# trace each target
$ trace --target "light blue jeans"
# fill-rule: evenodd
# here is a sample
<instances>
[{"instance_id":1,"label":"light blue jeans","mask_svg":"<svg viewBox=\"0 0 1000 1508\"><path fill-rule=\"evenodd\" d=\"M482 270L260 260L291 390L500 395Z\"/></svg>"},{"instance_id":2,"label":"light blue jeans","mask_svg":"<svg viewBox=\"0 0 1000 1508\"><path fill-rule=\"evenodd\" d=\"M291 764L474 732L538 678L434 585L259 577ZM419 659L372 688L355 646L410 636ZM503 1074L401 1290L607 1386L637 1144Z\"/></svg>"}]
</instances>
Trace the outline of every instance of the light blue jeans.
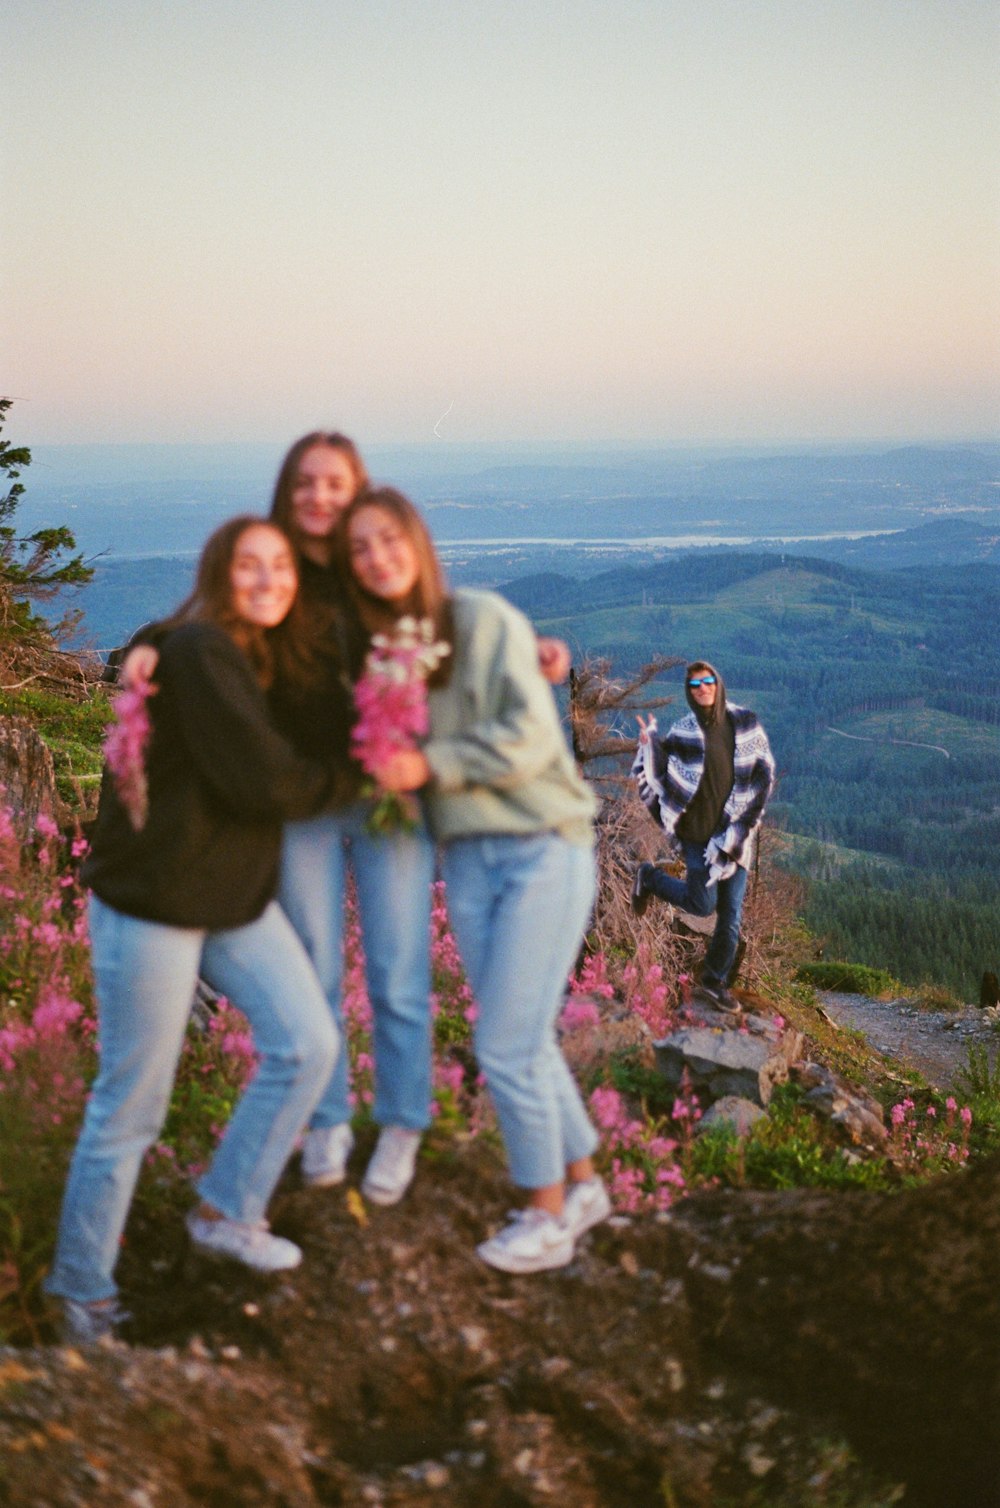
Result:
<instances>
[{"instance_id":1,"label":"light blue jeans","mask_svg":"<svg viewBox=\"0 0 1000 1508\"><path fill-rule=\"evenodd\" d=\"M100 1063L67 1181L54 1263L45 1285L49 1292L85 1303L115 1296L113 1269L143 1156L157 1136L165 1119L198 973L246 1015L260 1062L198 1187L200 1197L234 1221L259 1222L299 1134L332 1070L339 1042L314 971L289 922L275 902L248 926L211 933L154 923L120 913L92 896L89 917L98 1019Z\"/></svg>"},{"instance_id":2,"label":"light blue jeans","mask_svg":"<svg viewBox=\"0 0 1000 1508\"><path fill-rule=\"evenodd\" d=\"M728 879L711 882L705 860L705 846L684 842L682 848L686 871L684 880L656 868L649 881L649 888L657 897L695 915L705 917L717 911L716 927L702 968L703 983L714 986L726 983L736 958L743 904L748 880L747 871L740 865Z\"/></svg>"},{"instance_id":3,"label":"light blue jeans","mask_svg":"<svg viewBox=\"0 0 1000 1508\"><path fill-rule=\"evenodd\" d=\"M430 917L435 853L425 829L382 836L364 830L370 806L359 802L345 811L285 824L279 899L312 960L324 991L331 1016L343 1032L342 998L344 905L348 865L354 872L365 955L367 986L373 1013L374 1119L380 1124L421 1130L429 1124L432 1084ZM330 1127L351 1120L348 1053L342 1052L310 1122L311 1128Z\"/></svg>"},{"instance_id":4,"label":"light blue jeans","mask_svg":"<svg viewBox=\"0 0 1000 1508\"><path fill-rule=\"evenodd\" d=\"M542 1188L564 1181L566 1165L591 1155L599 1141L556 1039L556 1024L568 978L587 926L595 894L595 873L592 849L570 844L554 833L527 836L487 836L458 839L445 844L443 862L449 916L479 1011L475 1029L475 1052L494 1101L514 1183L527 1189Z\"/></svg>"}]
</instances>

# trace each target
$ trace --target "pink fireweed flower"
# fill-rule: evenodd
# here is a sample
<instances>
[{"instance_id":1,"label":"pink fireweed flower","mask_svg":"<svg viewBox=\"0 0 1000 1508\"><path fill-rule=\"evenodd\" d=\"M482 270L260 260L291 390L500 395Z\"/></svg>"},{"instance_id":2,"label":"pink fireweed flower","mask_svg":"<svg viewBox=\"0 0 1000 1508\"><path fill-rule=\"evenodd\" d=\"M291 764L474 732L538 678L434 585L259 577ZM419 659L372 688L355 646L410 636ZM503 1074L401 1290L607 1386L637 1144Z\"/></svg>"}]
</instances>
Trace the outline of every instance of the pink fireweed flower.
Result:
<instances>
[{"instance_id":1,"label":"pink fireweed flower","mask_svg":"<svg viewBox=\"0 0 1000 1508\"><path fill-rule=\"evenodd\" d=\"M570 989L573 994L588 994L607 999L612 999L615 991L607 976L608 964L606 956L602 953L589 954L581 968L578 976L570 977Z\"/></svg>"},{"instance_id":2,"label":"pink fireweed flower","mask_svg":"<svg viewBox=\"0 0 1000 1508\"><path fill-rule=\"evenodd\" d=\"M597 1026L601 1019L596 1005L592 1000L577 998L571 998L567 1003L562 1012L559 1019L559 1026L566 1031L572 1031L587 1027Z\"/></svg>"},{"instance_id":3,"label":"pink fireweed flower","mask_svg":"<svg viewBox=\"0 0 1000 1508\"><path fill-rule=\"evenodd\" d=\"M32 1025L39 1037L57 1037L65 1033L69 1026L76 1022L83 1014L83 1006L55 989L49 988L43 992L39 1002L32 1015Z\"/></svg>"},{"instance_id":4,"label":"pink fireweed flower","mask_svg":"<svg viewBox=\"0 0 1000 1508\"><path fill-rule=\"evenodd\" d=\"M451 1061L436 1064L434 1071L435 1090L449 1092L456 1097L464 1086L464 1070L460 1062Z\"/></svg>"},{"instance_id":5,"label":"pink fireweed flower","mask_svg":"<svg viewBox=\"0 0 1000 1508\"><path fill-rule=\"evenodd\" d=\"M609 1087L598 1087L592 1093L589 1099L589 1107L596 1123L602 1130L611 1131L621 1127L626 1120L625 1106L622 1097L618 1091Z\"/></svg>"},{"instance_id":6,"label":"pink fireweed flower","mask_svg":"<svg viewBox=\"0 0 1000 1508\"><path fill-rule=\"evenodd\" d=\"M435 641L433 621L406 616L399 620L391 634L374 635L362 673L354 688L354 704L358 715L351 737L351 753L374 783L370 794L376 794L379 769L396 753L414 749L429 727L426 681L451 649L447 644ZM386 831L413 825L416 815L413 803L394 793L385 793L378 801L368 823L373 831Z\"/></svg>"},{"instance_id":7,"label":"pink fireweed flower","mask_svg":"<svg viewBox=\"0 0 1000 1508\"><path fill-rule=\"evenodd\" d=\"M964 1125L967 1127L971 1126L973 1117L971 1108L967 1105L962 1107L959 1112L959 1116Z\"/></svg>"},{"instance_id":8,"label":"pink fireweed flower","mask_svg":"<svg viewBox=\"0 0 1000 1508\"><path fill-rule=\"evenodd\" d=\"M668 989L664 978L662 966L654 962L650 947L644 942L638 946L634 959L624 968L622 976L626 1002L630 1009L645 1022L654 1037L664 1037L671 1028L671 1013L668 1001Z\"/></svg>"},{"instance_id":9,"label":"pink fireweed flower","mask_svg":"<svg viewBox=\"0 0 1000 1508\"><path fill-rule=\"evenodd\" d=\"M115 722L108 726L104 743L105 759L113 777L115 789L134 830L142 830L148 814L148 792L145 757L151 733L151 723L146 703L154 688L150 685L144 684L121 692L115 699Z\"/></svg>"}]
</instances>

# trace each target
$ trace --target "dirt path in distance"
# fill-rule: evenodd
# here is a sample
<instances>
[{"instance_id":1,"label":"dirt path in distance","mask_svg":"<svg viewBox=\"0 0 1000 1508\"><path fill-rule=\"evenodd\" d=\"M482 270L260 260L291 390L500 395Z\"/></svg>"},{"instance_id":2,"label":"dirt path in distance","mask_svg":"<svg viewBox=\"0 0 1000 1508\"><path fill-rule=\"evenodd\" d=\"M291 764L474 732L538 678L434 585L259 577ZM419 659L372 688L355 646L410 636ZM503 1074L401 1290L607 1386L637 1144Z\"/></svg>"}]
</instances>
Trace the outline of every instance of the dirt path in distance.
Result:
<instances>
[{"instance_id":1,"label":"dirt path in distance","mask_svg":"<svg viewBox=\"0 0 1000 1508\"><path fill-rule=\"evenodd\" d=\"M1000 1053L1000 1035L990 1014L972 1006L965 1006L956 1011L930 1011L921 1009L908 999L881 1000L862 995L825 991L818 995L825 1012L840 1026L861 1031L876 1050L912 1065L936 1088L946 1092L954 1088L957 1074L966 1067L969 1044L986 1044L992 1055L994 1050Z\"/></svg>"}]
</instances>

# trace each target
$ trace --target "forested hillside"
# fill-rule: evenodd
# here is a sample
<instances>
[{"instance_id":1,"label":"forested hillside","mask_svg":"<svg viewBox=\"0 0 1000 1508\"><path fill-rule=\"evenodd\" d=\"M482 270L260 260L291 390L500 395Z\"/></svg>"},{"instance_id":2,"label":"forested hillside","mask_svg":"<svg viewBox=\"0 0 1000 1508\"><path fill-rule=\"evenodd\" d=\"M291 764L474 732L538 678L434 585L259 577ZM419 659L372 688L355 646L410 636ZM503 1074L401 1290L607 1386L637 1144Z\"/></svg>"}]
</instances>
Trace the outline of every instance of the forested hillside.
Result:
<instances>
[{"instance_id":1,"label":"forested hillside","mask_svg":"<svg viewBox=\"0 0 1000 1508\"><path fill-rule=\"evenodd\" d=\"M1000 882L996 862L1000 815L1000 568L984 565L875 574L823 561L723 553L683 557L649 567L627 567L575 582L552 573L511 582L503 590L548 631L566 636L576 652L609 656L616 671L631 672L657 652L706 657L721 666L733 699L749 701L765 718L782 775L772 817L790 833L813 842L792 844L788 860L813 879L807 920L827 939L829 953L885 967L909 982L936 981L971 999L982 971L1000 960Z\"/></svg>"},{"instance_id":2,"label":"forested hillside","mask_svg":"<svg viewBox=\"0 0 1000 1508\"><path fill-rule=\"evenodd\" d=\"M718 660L734 696L749 701L765 718L782 772L772 817L796 838L787 861L814 879L807 917L832 954L884 967L913 984L934 980L971 999L983 970L1000 964L1000 883L995 860L1000 808L1000 566L984 563L914 567L876 573L817 558L723 550L678 554L652 564L625 564L577 578L550 570L508 581L500 588L538 624L569 639L576 657L589 653L610 657L614 673L628 674L659 652ZM102 563L86 603L90 637L104 650L180 598L189 587L190 560L152 558ZM455 580L494 583L497 560L472 550L452 566Z\"/></svg>"}]
</instances>

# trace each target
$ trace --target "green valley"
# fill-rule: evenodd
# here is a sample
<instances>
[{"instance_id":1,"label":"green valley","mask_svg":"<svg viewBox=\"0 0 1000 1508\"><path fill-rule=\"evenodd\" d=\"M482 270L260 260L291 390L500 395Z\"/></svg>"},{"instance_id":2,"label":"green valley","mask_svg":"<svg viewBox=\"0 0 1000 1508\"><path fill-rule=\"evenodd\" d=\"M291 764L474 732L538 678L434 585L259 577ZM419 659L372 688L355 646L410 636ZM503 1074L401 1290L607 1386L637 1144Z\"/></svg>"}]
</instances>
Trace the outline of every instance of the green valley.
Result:
<instances>
[{"instance_id":1,"label":"green valley","mask_svg":"<svg viewBox=\"0 0 1000 1508\"><path fill-rule=\"evenodd\" d=\"M770 820L801 840L790 844L786 861L811 881L806 918L831 955L886 968L910 984L934 981L971 1000L981 973L1000 961L1000 875L996 862L1000 823L1000 569L984 565L871 573L822 561L717 551L687 555L646 567L621 567L578 581L550 573L506 583L502 589L545 630L567 638L576 656L609 656L613 673L631 672L657 653L709 658L724 673L730 698L753 705L767 725L781 774ZM682 695L680 671L656 690Z\"/></svg>"}]
</instances>

